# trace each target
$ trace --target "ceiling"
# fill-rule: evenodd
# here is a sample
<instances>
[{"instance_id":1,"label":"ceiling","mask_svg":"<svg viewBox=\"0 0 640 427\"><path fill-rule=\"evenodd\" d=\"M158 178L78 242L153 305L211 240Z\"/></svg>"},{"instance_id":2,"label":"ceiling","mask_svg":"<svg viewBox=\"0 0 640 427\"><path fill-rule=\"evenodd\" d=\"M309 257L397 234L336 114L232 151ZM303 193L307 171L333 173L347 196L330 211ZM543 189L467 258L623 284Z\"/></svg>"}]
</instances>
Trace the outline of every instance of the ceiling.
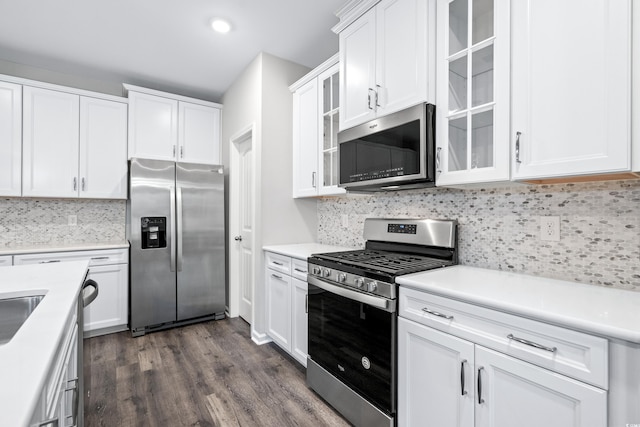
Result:
<instances>
[{"instance_id":1,"label":"ceiling","mask_svg":"<svg viewBox=\"0 0 640 427\"><path fill-rule=\"evenodd\" d=\"M101 81L132 84L220 102L222 95L259 52L265 52L313 68L338 51L338 37L330 30L338 21L334 14L347 0L11 0L0 0L0 60ZM231 23L232 29L228 34L218 34L211 30L210 21L215 17L223 17Z\"/></svg>"}]
</instances>

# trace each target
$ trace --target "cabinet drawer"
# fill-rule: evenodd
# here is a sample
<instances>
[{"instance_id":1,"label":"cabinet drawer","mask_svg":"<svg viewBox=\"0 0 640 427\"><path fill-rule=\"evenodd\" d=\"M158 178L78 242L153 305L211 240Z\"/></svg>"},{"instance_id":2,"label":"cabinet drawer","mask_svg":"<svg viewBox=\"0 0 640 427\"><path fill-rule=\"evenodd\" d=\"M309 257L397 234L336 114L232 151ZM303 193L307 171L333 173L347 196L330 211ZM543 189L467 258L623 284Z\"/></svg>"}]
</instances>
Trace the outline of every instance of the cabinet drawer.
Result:
<instances>
[{"instance_id":1,"label":"cabinet drawer","mask_svg":"<svg viewBox=\"0 0 640 427\"><path fill-rule=\"evenodd\" d=\"M266 262L266 266L271 269L278 271L287 275L291 275L291 258L277 254L269 252L265 252Z\"/></svg>"},{"instance_id":2,"label":"cabinet drawer","mask_svg":"<svg viewBox=\"0 0 640 427\"><path fill-rule=\"evenodd\" d=\"M308 265L306 260L302 260L293 258L292 261L292 276L296 278L305 282L307 281Z\"/></svg>"},{"instance_id":3,"label":"cabinet drawer","mask_svg":"<svg viewBox=\"0 0 640 427\"><path fill-rule=\"evenodd\" d=\"M400 316L529 362L602 388L608 389L608 341L602 338L537 321L411 289L400 287Z\"/></svg>"},{"instance_id":4,"label":"cabinet drawer","mask_svg":"<svg viewBox=\"0 0 640 427\"><path fill-rule=\"evenodd\" d=\"M75 251L17 255L14 256L14 264L18 265L61 262L68 261L88 260L90 268L92 266L128 263L128 249L109 249L107 250Z\"/></svg>"}]
</instances>

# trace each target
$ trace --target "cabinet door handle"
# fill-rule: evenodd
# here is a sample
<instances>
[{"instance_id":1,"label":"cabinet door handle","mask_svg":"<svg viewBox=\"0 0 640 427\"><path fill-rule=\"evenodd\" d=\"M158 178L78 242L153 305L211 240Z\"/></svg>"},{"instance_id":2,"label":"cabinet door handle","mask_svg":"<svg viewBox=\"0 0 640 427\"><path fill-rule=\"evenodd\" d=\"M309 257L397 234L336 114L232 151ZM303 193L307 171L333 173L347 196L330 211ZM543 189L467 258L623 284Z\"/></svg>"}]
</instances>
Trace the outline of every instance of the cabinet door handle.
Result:
<instances>
[{"instance_id":1,"label":"cabinet door handle","mask_svg":"<svg viewBox=\"0 0 640 427\"><path fill-rule=\"evenodd\" d=\"M175 159L176 155L176 145L173 145L172 153L172 157L174 157Z\"/></svg>"},{"instance_id":2,"label":"cabinet door handle","mask_svg":"<svg viewBox=\"0 0 640 427\"><path fill-rule=\"evenodd\" d=\"M377 107L378 107L382 106L379 104L379 94L381 87L380 85L376 85L375 96L375 106L377 111Z\"/></svg>"},{"instance_id":3,"label":"cabinet door handle","mask_svg":"<svg viewBox=\"0 0 640 427\"><path fill-rule=\"evenodd\" d=\"M441 173L442 172L441 167L441 153L442 147L438 147L437 149L436 156L436 171L437 173Z\"/></svg>"},{"instance_id":4,"label":"cabinet door handle","mask_svg":"<svg viewBox=\"0 0 640 427\"><path fill-rule=\"evenodd\" d=\"M371 92L375 92L373 88L368 88L368 94L367 103L368 109L373 110L373 107L371 105Z\"/></svg>"},{"instance_id":5,"label":"cabinet door handle","mask_svg":"<svg viewBox=\"0 0 640 427\"><path fill-rule=\"evenodd\" d=\"M274 264L279 266L283 266L284 264L280 262L276 261L272 261L273 263Z\"/></svg>"},{"instance_id":6,"label":"cabinet door handle","mask_svg":"<svg viewBox=\"0 0 640 427\"><path fill-rule=\"evenodd\" d=\"M423 310L422 311L435 316L443 318L448 320L452 320L454 318L452 315L448 315L435 311L431 310L426 307L425 307L421 309Z\"/></svg>"},{"instance_id":7,"label":"cabinet door handle","mask_svg":"<svg viewBox=\"0 0 640 427\"><path fill-rule=\"evenodd\" d=\"M316 171L312 172L312 187L315 188L316 188L316 172L314 172Z\"/></svg>"},{"instance_id":8,"label":"cabinet door handle","mask_svg":"<svg viewBox=\"0 0 640 427\"><path fill-rule=\"evenodd\" d=\"M477 382L478 400L478 404L482 404L486 401L482 398L482 386L481 373L484 369L483 367L479 367L477 373Z\"/></svg>"},{"instance_id":9,"label":"cabinet door handle","mask_svg":"<svg viewBox=\"0 0 640 427\"><path fill-rule=\"evenodd\" d=\"M467 392L465 389L465 363L467 363L467 359L465 359L461 361L461 372L460 376L461 390L461 395L463 396L467 394Z\"/></svg>"},{"instance_id":10,"label":"cabinet door handle","mask_svg":"<svg viewBox=\"0 0 640 427\"><path fill-rule=\"evenodd\" d=\"M557 351L557 347L548 347L522 338L516 337L512 334L508 334L507 338L532 347L554 353Z\"/></svg>"},{"instance_id":11,"label":"cabinet door handle","mask_svg":"<svg viewBox=\"0 0 640 427\"><path fill-rule=\"evenodd\" d=\"M283 278L282 276L274 274L271 275L271 276L277 279L282 280Z\"/></svg>"},{"instance_id":12,"label":"cabinet door handle","mask_svg":"<svg viewBox=\"0 0 640 427\"><path fill-rule=\"evenodd\" d=\"M516 161L518 164L522 163L520 157L520 140L521 132L517 131L519 132L516 132L516 145L515 149Z\"/></svg>"},{"instance_id":13,"label":"cabinet door handle","mask_svg":"<svg viewBox=\"0 0 640 427\"><path fill-rule=\"evenodd\" d=\"M39 264L53 263L57 263L62 261L58 259L56 260L50 260L44 261L40 261Z\"/></svg>"},{"instance_id":14,"label":"cabinet door handle","mask_svg":"<svg viewBox=\"0 0 640 427\"><path fill-rule=\"evenodd\" d=\"M96 257L92 257L91 260L107 260L111 257L107 256L100 256Z\"/></svg>"},{"instance_id":15,"label":"cabinet door handle","mask_svg":"<svg viewBox=\"0 0 640 427\"><path fill-rule=\"evenodd\" d=\"M180 157L183 158L184 158L183 151L183 146L181 146L180 149Z\"/></svg>"},{"instance_id":16,"label":"cabinet door handle","mask_svg":"<svg viewBox=\"0 0 640 427\"><path fill-rule=\"evenodd\" d=\"M305 313L308 314L308 294L306 294L305 297Z\"/></svg>"},{"instance_id":17,"label":"cabinet door handle","mask_svg":"<svg viewBox=\"0 0 640 427\"><path fill-rule=\"evenodd\" d=\"M77 189L77 177L74 177L73 180L73 190L76 191Z\"/></svg>"},{"instance_id":18,"label":"cabinet door handle","mask_svg":"<svg viewBox=\"0 0 640 427\"><path fill-rule=\"evenodd\" d=\"M82 191L86 191L85 179L83 176L81 179L81 189Z\"/></svg>"},{"instance_id":19,"label":"cabinet door handle","mask_svg":"<svg viewBox=\"0 0 640 427\"><path fill-rule=\"evenodd\" d=\"M302 273L308 273L306 272L308 271L304 270L298 268L294 268L294 272L295 271Z\"/></svg>"}]
</instances>

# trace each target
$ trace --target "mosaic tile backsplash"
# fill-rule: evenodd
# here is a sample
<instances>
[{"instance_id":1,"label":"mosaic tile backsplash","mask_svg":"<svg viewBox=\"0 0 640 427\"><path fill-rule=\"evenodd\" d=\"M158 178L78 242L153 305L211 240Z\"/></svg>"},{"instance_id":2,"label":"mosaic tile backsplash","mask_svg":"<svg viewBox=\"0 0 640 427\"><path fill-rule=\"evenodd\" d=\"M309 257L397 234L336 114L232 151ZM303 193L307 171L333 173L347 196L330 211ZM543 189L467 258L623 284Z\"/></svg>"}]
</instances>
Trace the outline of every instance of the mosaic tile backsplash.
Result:
<instances>
[{"instance_id":1,"label":"mosaic tile backsplash","mask_svg":"<svg viewBox=\"0 0 640 427\"><path fill-rule=\"evenodd\" d=\"M412 217L442 219L457 219L459 223L459 260L460 264L632 290L640 291L640 180L591 183L526 186L514 186L509 188L461 190L440 188L369 195L349 195L337 198L322 198L318 204L319 221L318 238L320 243L357 247L365 245L362 235L364 219L370 217ZM560 216L560 241L541 241L540 236L540 216ZM348 215L349 228L342 227L343 215Z\"/></svg>"},{"instance_id":2,"label":"mosaic tile backsplash","mask_svg":"<svg viewBox=\"0 0 640 427\"><path fill-rule=\"evenodd\" d=\"M125 242L126 200L75 200L57 199L53 200L45 199L0 199L0 249L6 249L36 246L53 246L63 244ZM68 225L68 215L77 215L77 225L73 226Z\"/></svg>"}]
</instances>

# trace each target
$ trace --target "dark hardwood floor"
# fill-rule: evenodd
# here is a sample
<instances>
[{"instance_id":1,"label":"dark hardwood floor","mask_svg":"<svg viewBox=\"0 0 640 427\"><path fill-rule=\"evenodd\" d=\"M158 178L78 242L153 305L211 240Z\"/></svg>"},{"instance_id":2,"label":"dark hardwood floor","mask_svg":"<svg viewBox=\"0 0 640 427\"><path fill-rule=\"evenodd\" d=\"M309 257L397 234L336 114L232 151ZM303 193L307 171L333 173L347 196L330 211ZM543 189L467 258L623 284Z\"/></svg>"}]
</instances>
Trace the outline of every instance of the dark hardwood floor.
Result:
<instances>
[{"instance_id":1,"label":"dark hardwood floor","mask_svg":"<svg viewBox=\"0 0 640 427\"><path fill-rule=\"evenodd\" d=\"M105 426L320 426L349 426L346 421L305 385L305 369L273 344L258 346L251 341L249 325L239 318L207 322L154 333L133 339L129 331L84 340L85 408L85 423L86 427Z\"/></svg>"}]
</instances>

